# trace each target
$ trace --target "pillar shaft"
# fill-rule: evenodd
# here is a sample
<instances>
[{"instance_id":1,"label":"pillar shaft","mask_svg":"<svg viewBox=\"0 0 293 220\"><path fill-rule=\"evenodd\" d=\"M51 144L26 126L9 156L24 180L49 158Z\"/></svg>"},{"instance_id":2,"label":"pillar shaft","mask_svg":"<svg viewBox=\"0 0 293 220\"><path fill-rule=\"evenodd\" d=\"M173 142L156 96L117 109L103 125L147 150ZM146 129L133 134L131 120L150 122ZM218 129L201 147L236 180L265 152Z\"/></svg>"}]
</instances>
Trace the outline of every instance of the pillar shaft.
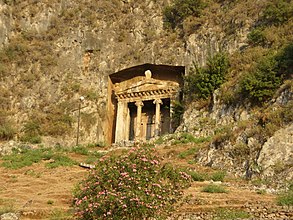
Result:
<instances>
[{"instance_id":1,"label":"pillar shaft","mask_svg":"<svg viewBox=\"0 0 293 220\"><path fill-rule=\"evenodd\" d=\"M115 139L115 143L119 143L121 141L125 140L126 136L126 132L125 131L127 130L125 126L129 126L127 124L127 113L126 115L127 109L127 102L124 102L120 100L118 102L117 109L116 124Z\"/></svg>"},{"instance_id":2,"label":"pillar shaft","mask_svg":"<svg viewBox=\"0 0 293 220\"><path fill-rule=\"evenodd\" d=\"M136 127L135 136L135 140L140 140L141 138L141 119L142 109L143 105L144 105L142 101L138 101L134 104L137 106L137 116Z\"/></svg>"},{"instance_id":3,"label":"pillar shaft","mask_svg":"<svg viewBox=\"0 0 293 220\"><path fill-rule=\"evenodd\" d=\"M163 104L162 100L160 99L155 99L153 103L156 105L155 116L155 136L159 136L160 135L160 131L161 123L160 125L161 119L160 105Z\"/></svg>"}]
</instances>

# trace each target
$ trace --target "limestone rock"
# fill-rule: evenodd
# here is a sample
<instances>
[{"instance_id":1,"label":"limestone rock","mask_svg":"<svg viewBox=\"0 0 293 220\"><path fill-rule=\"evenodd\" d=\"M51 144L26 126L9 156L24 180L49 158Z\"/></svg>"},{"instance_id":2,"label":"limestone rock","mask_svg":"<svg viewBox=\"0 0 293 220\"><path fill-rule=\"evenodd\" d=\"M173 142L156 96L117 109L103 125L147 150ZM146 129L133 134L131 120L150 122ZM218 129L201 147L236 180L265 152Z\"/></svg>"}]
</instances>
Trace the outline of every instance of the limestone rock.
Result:
<instances>
[{"instance_id":1,"label":"limestone rock","mask_svg":"<svg viewBox=\"0 0 293 220\"><path fill-rule=\"evenodd\" d=\"M264 144L257 162L263 168L265 176L271 176L277 173L281 173L286 167L292 170L293 164L293 123L291 125L285 128L278 131ZM290 171L286 177L289 179L293 177L293 173Z\"/></svg>"},{"instance_id":2,"label":"limestone rock","mask_svg":"<svg viewBox=\"0 0 293 220\"><path fill-rule=\"evenodd\" d=\"M0 216L0 220L18 220L19 218L17 214L15 213L7 213L3 214Z\"/></svg>"}]
</instances>

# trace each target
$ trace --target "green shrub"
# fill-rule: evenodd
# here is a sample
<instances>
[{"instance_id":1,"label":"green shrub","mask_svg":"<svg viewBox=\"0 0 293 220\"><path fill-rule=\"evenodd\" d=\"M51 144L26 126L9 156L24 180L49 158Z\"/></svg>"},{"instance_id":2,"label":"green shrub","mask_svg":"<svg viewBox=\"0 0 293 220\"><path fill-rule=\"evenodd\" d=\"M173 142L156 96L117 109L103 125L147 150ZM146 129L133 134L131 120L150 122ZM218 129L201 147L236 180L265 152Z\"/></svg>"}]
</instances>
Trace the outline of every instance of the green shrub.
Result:
<instances>
[{"instance_id":1,"label":"green shrub","mask_svg":"<svg viewBox=\"0 0 293 220\"><path fill-rule=\"evenodd\" d=\"M191 148L190 148L187 150L180 153L179 152L178 158L182 159L186 159L185 158L192 155L193 157L197 151L198 153L198 149L197 147L193 147Z\"/></svg>"},{"instance_id":2,"label":"green shrub","mask_svg":"<svg viewBox=\"0 0 293 220\"><path fill-rule=\"evenodd\" d=\"M10 140L14 137L15 133L15 129L8 123L4 123L0 125L0 140Z\"/></svg>"},{"instance_id":3,"label":"green shrub","mask_svg":"<svg viewBox=\"0 0 293 220\"><path fill-rule=\"evenodd\" d=\"M224 181L225 175L226 177L226 172L224 171L220 171L216 172L211 175L211 179L214 181Z\"/></svg>"},{"instance_id":4,"label":"green shrub","mask_svg":"<svg viewBox=\"0 0 293 220\"><path fill-rule=\"evenodd\" d=\"M266 38L262 29L263 28L256 28L254 29L249 33L247 37L248 39L249 44L254 45L252 46L257 46L257 45L261 46L265 46L266 42Z\"/></svg>"},{"instance_id":5,"label":"green shrub","mask_svg":"<svg viewBox=\"0 0 293 220\"><path fill-rule=\"evenodd\" d=\"M88 155L89 153L89 152L87 148L82 146L75 146L72 148L72 152L77 153L75 154Z\"/></svg>"},{"instance_id":6,"label":"green shrub","mask_svg":"<svg viewBox=\"0 0 293 220\"><path fill-rule=\"evenodd\" d=\"M206 186L202 189L202 192L213 193L227 193L227 190L223 187L220 185L212 184L210 184Z\"/></svg>"},{"instance_id":7,"label":"green shrub","mask_svg":"<svg viewBox=\"0 0 293 220\"><path fill-rule=\"evenodd\" d=\"M273 96L277 88L281 85L282 79L277 70L278 64L275 57L271 56L267 56L258 64L254 72L249 73L245 77L241 82L241 90L243 94L247 97L253 102L260 103L267 100Z\"/></svg>"},{"instance_id":8,"label":"green shrub","mask_svg":"<svg viewBox=\"0 0 293 220\"><path fill-rule=\"evenodd\" d=\"M262 20L268 24L283 24L283 23L288 21L293 15L293 9L292 2L287 0L274 0L270 2L269 3L266 7L263 13Z\"/></svg>"},{"instance_id":9,"label":"green shrub","mask_svg":"<svg viewBox=\"0 0 293 220\"><path fill-rule=\"evenodd\" d=\"M174 0L172 5L170 6L165 7L163 13L163 19L166 26L169 27L173 29L178 26L181 26L184 19L188 17L189 16L193 16L200 17L202 13L202 11L207 5L204 0Z\"/></svg>"},{"instance_id":10,"label":"green shrub","mask_svg":"<svg viewBox=\"0 0 293 220\"><path fill-rule=\"evenodd\" d=\"M288 190L288 191L284 193L279 195L277 198L277 204L283 206L293 206L293 190Z\"/></svg>"},{"instance_id":11,"label":"green shrub","mask_svg":"<svg viewBox=\"0 0 293 220\"><path fill-rule=\"evenodd\" d=\"M170 214L170 210L172 210L175 203L181 198L182 192L181 190L189 185L190 178L186 173L180 172L173 168L170 164L162 166L156 152L153 148L145 147L134 147L125 155L107 157L101 158L95 169L80 185L74 194L74 200L75 214L78 219L142 219L162 217Z\"/></svg>"},{"instance_id":12,"label":"green shrub","mask_svg":"<svg viewBox=\"0 0 293 220\"><path fill-rule=\"evenodd\" d=\"M193 181L203 181L207 180L207 175L202 173L199 173L195 171L187 171L187 172L191 177Z\"/></svg>"},{"instance_id":13,"label":"green shrub","mask_svg":"<svg viewBox=\"0 0 293 220\"><path fill-rule=\"evenodd\" d=\"M41 135L40 137L41 131L41 127L39 122L35 120L30 120L25 123L23 129L24 133L20 138L20 139L22 142L26 142L30 143L35 144L41 143Z\"/></svg>"},{"instance_id":14,"label":"green shrub","mask_svg":"<svg viewBox=\"0 0 293 220\"><path fill-rule=\"evenodd\" d=\"M178 126L180 122L184 112L184 108L183 104L177 101L174 101L172 104L172 111L173 111L172 115L172 119L176 120L175 121L176 124L177 122Z\"/></svg>"},{"instance_id":15,"label":"green shrub","mask_svg":"<svg viewBox=\"0 0 293 220\"><path fill-rule=\"evenodd\" d=\"M216 89L220 87L220 86L224 81L229 67L229 63L228 59L226 55L222 53L218 53L213 57L208 59L207 67L203 68L198 67L195 65L191 70L191 74L185 78L185 86L184 90L186 95L193 99L208 99Z\"/></svg>"}]
</instances>

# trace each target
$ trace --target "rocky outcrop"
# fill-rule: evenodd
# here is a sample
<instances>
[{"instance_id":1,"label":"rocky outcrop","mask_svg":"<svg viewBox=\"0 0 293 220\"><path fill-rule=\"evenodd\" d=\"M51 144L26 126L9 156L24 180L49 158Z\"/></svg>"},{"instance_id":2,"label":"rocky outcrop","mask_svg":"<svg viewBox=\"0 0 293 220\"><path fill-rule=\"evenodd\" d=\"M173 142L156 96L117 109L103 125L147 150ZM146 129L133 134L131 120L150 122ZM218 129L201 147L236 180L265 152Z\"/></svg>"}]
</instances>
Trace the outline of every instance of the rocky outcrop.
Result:
<instances>
[{"instance_id":1,"label":"rocky outcrop","mask_svg":"<svg viewBox=\"0 0 293 220\"><path fill-rule=\"evenodd\" d=\"M293 180L293 122L291 125L285 128L279 130L270 138L268 140L263 146L259 157L257 161L258 165L262 168L264 176L272 176L276 173L279 174L285 171L284 176L284 180Z\"/></svg>"}]
</instances>

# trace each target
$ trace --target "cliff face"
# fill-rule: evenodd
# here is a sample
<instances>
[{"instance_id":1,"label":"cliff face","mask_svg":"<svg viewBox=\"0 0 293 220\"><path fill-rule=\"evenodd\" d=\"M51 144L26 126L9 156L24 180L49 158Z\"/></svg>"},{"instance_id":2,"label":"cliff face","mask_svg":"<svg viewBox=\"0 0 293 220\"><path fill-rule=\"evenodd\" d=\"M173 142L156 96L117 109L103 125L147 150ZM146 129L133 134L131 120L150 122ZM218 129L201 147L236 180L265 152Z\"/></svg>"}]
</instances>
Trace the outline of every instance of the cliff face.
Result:
<instances>
[{"instance_id":1,"label":"cliff face","mask_svg":"<svg viewBox=\"0 0 293 220\"><path fill-rule=\"evenodd\" d=\"M246 33L254 18L247 20L239 19L225 21L240 27L232 34L225 34L224 24L219 23L223 18L210 19L211 14L220 11L219 16L223 16L220 4L216 4L202 19L199 27L192 24L186 27L184 31L174 32L164 29L162 11L169 1L77 1L73 0L51 1L28 1L1 1L0 6L0 13L1 21L0 25L1 63L1 107L2 121L12 125L18 139L24 136L25 131L30 136L43 136L43 142L67 144L73 144L76 133L76 123L78 102L79 96L85 96L85 101L82 105L81 141L85 143L103 141L104 130L102 125L105 118L104 112L107 90L107 76L119 70L140 64L146 63L180 65L186 66L187 72L192 62L205 63L207 57L222 49L233 51L242 46L245 41Z\"/></svg>"}]
</instances>

